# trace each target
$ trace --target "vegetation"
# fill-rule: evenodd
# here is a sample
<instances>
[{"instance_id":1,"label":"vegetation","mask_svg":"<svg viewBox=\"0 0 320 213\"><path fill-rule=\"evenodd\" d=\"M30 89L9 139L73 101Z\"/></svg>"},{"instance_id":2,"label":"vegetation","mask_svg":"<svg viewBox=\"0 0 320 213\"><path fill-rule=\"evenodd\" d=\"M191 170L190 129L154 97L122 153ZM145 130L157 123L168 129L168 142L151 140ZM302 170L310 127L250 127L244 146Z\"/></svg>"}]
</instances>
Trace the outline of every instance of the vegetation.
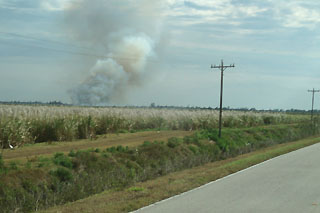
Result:
<instances>
[{"instance_id":1,"label":"vegetation","mask_svg":"<svg viewBox=\"0 0 320 213\"><path fill-rule=\"evenodd\" d=\"M110 147L119 145L133 147L137 146L141 144L145 141L151 141L155 140L162 141L167 141L169 138L174 137L182 138L185 136L193 135L194 131L172 131L164 130L162 131L144 131L133 133L128 134L124 133L120 134L110 134L97 137L97 139L93 141L91 139L87 139L79 140L71 142L52 142L32 144L28 144L22 147L15 149L6 149L2 150L2 156L5 161L16 161L21 164L25 162L29 159L36 158L40 155L44 157L49 157L58 152L68 153L74 149L74 153L78 150L85 150L91 148L100 149L100 151Z\"/></svg>"},{"instance_id":2,"label":"vegetation","mask_svg":"<svg viewBox=\"0 0 320 213\"><path fill-rule=\"evenodd\" d=\"M127 190L107 190L100 194L83 199L82 200L51 208L42 212L49 213L54 213L58 212L65 213L92 212L101 213L106 212L106 208L110 212L129 212L184 192L200 186L207 183L218 179L269 159L319 142L319 137L306 139L290 143L280 144L249 153L225 160L218 161L189 169L173 173L148 181L136 183Z\"/></svg>"},{"instance_id":3,"label":"vegetation","mask_svg":"<svg viewBox=\"0 0 320 213\"><path fill-rule=\"evenodd\" d=\"M156 108L126 108L104 107L82 107L60 106L45 106L5 105L0 105L0 146L4 148L20 146L30 143L35 143L53 141L71 141L77 139L95 139L97 135L120 132L134 132L148 129L175 130L191 130L212 129L218 127L218 110L205 109L178 109ZM262 113L250 111L245 112L233 111L226 111L224 114L223 126L232 128L236 127L241 128L277 124L288 124L304 122L310 118L305 115L294 115L282 113L274 113L266 112Z\"/></svg>"},{"instance_id":4,"label":"vegetation","mask_svg":"<svg viewBox=\"0 0 320 213\"><path fill-rule=\"evenodd\" d=\"M139 146L131 148L120 146L113 147L102 150L72 151L67 155L58 152L51 159L36 159L28 162L24 168L12 168L2 163L2 173L0 177L0 204L2 212L11 212L15 211L28 212L80 199L110 189L117 189L133 185L134 183L148 180L183 169L195 167L206 163L220 160L246 153L272 145L299 139L313 134L314 132L310 125L305 124L285 125L246 128L240 129L224 129L222 139L217 137L217 131L213 129L200 130L191 136L187 136L183 139L171 138L166 143L160 141L146 142ZM136 193L145 192L144 187L132 187L128 191ZM314 129L317 134L318 129Z\"/></svg>"}]
</instances>

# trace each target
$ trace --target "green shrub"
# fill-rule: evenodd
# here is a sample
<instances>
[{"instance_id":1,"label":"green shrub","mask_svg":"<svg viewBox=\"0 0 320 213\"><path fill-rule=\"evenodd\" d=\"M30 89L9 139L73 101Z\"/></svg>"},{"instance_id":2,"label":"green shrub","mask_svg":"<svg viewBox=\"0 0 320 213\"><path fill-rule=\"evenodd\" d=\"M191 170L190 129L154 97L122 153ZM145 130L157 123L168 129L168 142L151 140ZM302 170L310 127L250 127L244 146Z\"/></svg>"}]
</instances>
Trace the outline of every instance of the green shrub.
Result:
<instances>
[{"instance_id":1,"label":"green shrub","mask_svg":"<svg viewBox=\"0 0 320 213\"><path fill-rule=\"evenodd\" d=\"M219 140L219 133L217 129L210 129L206 131L206 135L208 139L216 142Z\"/></svg>"},{"instance_id":2,"label":"green shrub","mask_svg":"<svg viewBox=\"0 0 320 213\"><path fill-rule=\"evenodd\" d=\"M116 153L117 152L116 147L112 146L114 147L107 148L106 151L112 153Z\"/></svg>"},{"instance_id":3,"label":"green shrub","mask_svg":"<svg viewBox=\"0 0 320 213\"><path fill-rule=\"evenodd\" d=\"M145 142L141 145L144 147L152 145L153 144L149 141L143 141Z\"/></svg>"},{"instance_id":4,"label":"green shrub","mask_svg":"<svg viewBox=\"0 0 320 213\"><path fill-rule=\"evenodd\" d=\"M73 150L71 150L68 155L70 157L75 157L76 156L76 152Z\"/></svg>"},{"instance_id":5,"label":"green shrub","mask_svg":"<svg viewBox=\"0 0 320 213\"><path fill-rule=\"evenodd\" d=\"M195 155L199 154L199 148L197 146L193 145L189 145L188 147Z\"/></svg>"},{"instance_id":6,"label":"green shrub","mask_svg":"<svg viewBox=\"0 0 320 213\"><path fill-rule=\"evenodd\" d=\"M52 163L52 159L50 158L40 156L39 158L38 156L38 162L39 162L37 166L37 167L42 168L40 167L50 166L50 163Z\"/></svg>"},{"instance_id":7,"label":"green shrub","mask_svg":"<svg viewBox=\"0 0 320 213\"><path fill-rule=\"evenodd\" d=\"M126 148L120 145L116 147L116 151L119 152L125 152L128 148L127 146Z\"/></svg>"},{"instance_id":8,"label":"green shrub","mask_svg":"<svg viewBox=\"0 0 320 213\"><path fill-rule=\"evenodd\" d=\"M100 156L98 154L94 152L90 152L78 151L76 154L75 158L72 160L73 166L73 168L77 170L81 165L87 170L92 170L96 169L97 165L99 168L100 166L98 161L99 159L101 160L103 159L98 157ZM105 164L104 166L106 166Z\"/></svg>"},{"instance_id":9,"label":"green shrub","mask_svg":"<svg viewBox=\"0 0 320 213\"><path fill-rule=\"evenodd\" d=\"M126 152L130 149L129 148L128 146L124 147L120 145L116 147L111 147L106 149L106 151L112 153Z\"/></svg>"},{"instance_id":10,"label":"green shrub","mask_svg":"<svg viewBox=\"0 0 320 213\"><path fill-rule=\"evenodd\" d=\"M9 163L9 169L14 170L18 170L18 167L16 162L12 161Z\"/></svg>"},{"instance_id":11,"label":"green shrub","mask_svg":"<svg viewBox=\"0 0 320 213\"><path fill-rule=\"evenodd\" d=\"M53 160L54 164L66 167L67 168L72 168L72 162L70 158L64 155L64 153L56 153L53 158Z\"/></svg>"},{"instance_id":12,"label":"green shrub","mask_svg":"<svg viewBox=\"0 0 320 213\"><path fill-rule=\"evenodd\" d=\"M168 147L173 148L174 148L180 145L181 140L177 139L179 138L173 137L171 138L169 138L167 143Z\"/></svg>"},{"instance_id":13,"label":"green shrub","mask_svg":"<svg viewBox=\"0 0 320 213\"><path fill-rule=\"evenodd\" d=\"M129 133L129 131L124 129L122 129L117 131L115 132L119 134L122 133Z\"/></svg>"},{"instance_id":14,"label":"green shrub","mask_svg":"<svg viewBox=\"0 0 320 213\"><path fill-rule=\"evenodd\" d=\"M132 187L128 189L128 191L137 192L143 191L146 190L142 187Z\"/></svg>"},{"instance_id":15,"label":"green shrub","mask_svg":"<svg viewBox=\"0 0 320 213\"><path fill-rule=\"evenodd\" d=\"M71 171L65 168L61 167L59 167L59 168L52 172L50 173L55 176L62 182L69 182L73 180L73 176Z\"/></svg>"}]
</instances>

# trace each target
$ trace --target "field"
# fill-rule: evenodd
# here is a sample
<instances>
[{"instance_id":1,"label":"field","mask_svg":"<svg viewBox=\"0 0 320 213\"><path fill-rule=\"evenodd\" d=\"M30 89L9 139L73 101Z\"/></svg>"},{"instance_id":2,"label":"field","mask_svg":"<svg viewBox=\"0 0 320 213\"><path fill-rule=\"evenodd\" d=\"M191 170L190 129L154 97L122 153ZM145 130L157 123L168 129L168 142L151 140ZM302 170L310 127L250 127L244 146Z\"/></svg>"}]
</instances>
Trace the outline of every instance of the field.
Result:
<instances>
[{"instance_id":1,"label":"field","mask_svg":"<svg viewBox=\"0 0 320 213\"><path fill-rule=\"evenodd\" d=\"M129 108L99 107L35 106L13 105L0 105L0 144L2 148L21 146L25 144L53 141L70 141L80 139L94 139L99 135L114 133L118 133L133 132L147 130L182 130L189 131L214 128L218 127L218 111L214 110L167 109L147 108ZM224 111L223 127L241 128L275 124L289 124L303 122L309 120L308 116L302 115L291 115L283 113L269 113Z\"/></svg>"},{"instance_id":2,"label":"field","mask_svg":"<svg viewBox=\"0 0 320 213\"><path fill-rule=\"evenodd\" d=\"M78 200L108 190L114 193L139 191L134 185L155 180L175 172L202 166L208 163L218 162L251 152L309 137L319 133L319 125L310 125L309 116L280 113L267 113L228 111L224 112L222 138L218 138L218 111L212 110L141 108L88 107L70 107L6 105L0 105L0 140L3 148L0 157L0 212L30 212L40 210ZM193 182L185 185L183 190L198 184ZM121 211L131 210L137 207L124 206ZM154 199L161 199L163 195ZM204 177L209 180L213 177Z\"/></svg>"}]
</instances>

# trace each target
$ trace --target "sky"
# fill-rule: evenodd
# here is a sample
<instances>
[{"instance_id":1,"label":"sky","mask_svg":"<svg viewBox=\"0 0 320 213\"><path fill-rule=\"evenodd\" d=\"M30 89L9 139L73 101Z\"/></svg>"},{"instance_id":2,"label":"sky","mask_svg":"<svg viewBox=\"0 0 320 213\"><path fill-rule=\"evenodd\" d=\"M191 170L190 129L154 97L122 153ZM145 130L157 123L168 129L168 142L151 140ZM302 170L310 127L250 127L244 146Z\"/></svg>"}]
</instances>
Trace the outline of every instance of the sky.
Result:
<instances>
[{"instance_id":1,"label":"sky","mask_svg":"<svg viewBox=\"0 0 320 213\"><path fill-rule=\"evenodd\" d=\"M281 109L311 109L311 93L307 91L312 88L320 89L320 1L310 0L185 0L147 0L0 0L0 101L58 101L81 104L81 100L86 100L95 105L149 105L153 103L160 105L219 107L220 83L220 70L210 68L211 64L219 65L222 59L226 65L235 64L235 68L226 68L224 75L224 87L223 106L234 108ZM142 54L137 63L136 52L133 58L124 50L130 50L130 47ZM109 69L114 73L119 68L125 74L117 75L118 81L106 78L114 78ZM320 109L320 93L315 94L315 108ZM98 96L90 99L77 98L84 94L89 96L93 93ZM132 72L127 70L125 66L134 67ZM119 58L107 60L106 58L115 56ZM112 96L104 96L104 91ZM104 81L109 84L103 87ZM117 64L112 69L111 64Z\"/></svg>"}]
</instances>

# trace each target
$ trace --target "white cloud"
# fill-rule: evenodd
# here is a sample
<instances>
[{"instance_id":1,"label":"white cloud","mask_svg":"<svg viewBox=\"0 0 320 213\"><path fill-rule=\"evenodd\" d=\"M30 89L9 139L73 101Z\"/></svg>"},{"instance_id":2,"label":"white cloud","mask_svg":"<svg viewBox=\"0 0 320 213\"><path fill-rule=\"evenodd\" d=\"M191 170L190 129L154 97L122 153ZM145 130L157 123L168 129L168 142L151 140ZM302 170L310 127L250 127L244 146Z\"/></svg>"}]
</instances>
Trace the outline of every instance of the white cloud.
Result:
<instances>
[{"instance_id":1,"label":"white cloud","mask_svg":"<svg viewBox=\"0 0 320 213\"><path fill-rule=\"evenodd\" d=\"M307 28L314 29L320 22L320 2L308 0L302 1L297 0L293 1L277 1L271 0L273 7L275 19L279 20L281 25L285 27L292 28Z\"/></svg>"},{"instance_id":2,"label":"white cloud","mask_svg":"<svg viewBox=\"0 0 320 213\"><path fill-rule=\"evenodd\" d=\"M167 0L171 6L171 10L169 11L169 15L176 17L184 17L183 22L178 24L188 25L206 23L218 22L226 24L235 25L241 24L240 19L250 17L255 17L269 9L264 8L254 5L235 4L230 0L214 0L216 1L208 0L190 0L186 1L180 0Z\"/></svg>"},{"instance_id":3,"label":"white cloud","mask_svg":"<svg viewBox=\"0 0 320 213\"><path fill-rule=\"evenodd\" d=\"M314 29L320 22L320 1L308 0L268 0L260 4L248 1L245 3L235 3L231 0L167 0L168 3L171 9L167 14L174 17L180 17L179 24L184 26L189 25L218 22L221 24L238 25L242 24L244 18L256 17L268 11L272 12L270 18L273 18L278 21L281 26L289 28L302 28L304 27Z\"/></svg>"},{"instance_id":4,"label":"white cloud","mask_svg":"<svg viewBox=\"0 0 320 213\"><path fill-rule=\"evenodd\" d=\"M44 9L50 11L61 11L66 9L70 7L71 1L69 0L42 0L41 5L43 10Z\"/></svg>"},{"instance_id":5,"label":"white cloud","mask_svg":"<svg viewBox=\"0 0 320 213\"><path fill-rule=\"evenodd\" d=\"M313 28L318 24L320 23L320 13L318 10L303 8L305 7L295 7L297 8L292 8L291 13L286 16L285 17L284 22L284 26L289 27L299 28L300 27L309 27Z\"/></svg>"},{"instance_id":6,"label":"white cloud","mask_svg":"<svg viewBox=\"0 0 320 213\"><path fill-rule=\"evenodd\" d=\"M38 10L53 11L58 11L65 10L70 4L73 0L34 0L30 1L18 0L0 0L0 8L25 12L30 12Z\"/></svg>"}]
</instances>

